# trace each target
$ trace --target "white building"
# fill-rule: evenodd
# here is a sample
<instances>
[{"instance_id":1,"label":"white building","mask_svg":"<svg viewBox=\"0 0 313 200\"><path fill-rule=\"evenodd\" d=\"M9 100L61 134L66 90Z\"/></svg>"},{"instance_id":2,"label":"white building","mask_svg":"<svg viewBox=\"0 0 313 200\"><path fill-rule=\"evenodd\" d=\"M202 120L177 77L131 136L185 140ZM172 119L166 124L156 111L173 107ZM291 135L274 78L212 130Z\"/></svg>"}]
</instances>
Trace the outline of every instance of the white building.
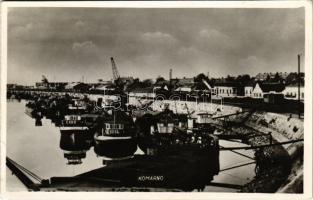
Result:
<instances>
[{"instance_id":1,"label":"white building","mask_svg":"<svg viewBox=\"0 0 313 200\"><path fill-rule=\"evenodd\" d=\"M279 93L281 94L284 89L285 89L283 84L278 83L257 83L253 89L251 98L263 98L264 96L264 94L274 93L279 94Z\"/></svg>"},{"instance_id":2,"label":"white building","mask_svg":"<svg viewBox=\"0 0 313 200\"><path fill-rule=\"evenodd\" d=\"M102 84L92 89L94 91L98 91L102 93L103 94L105 94L115 91L115 88L113 84Z\"/></svg>"},{"instance_id":3,"label":"white building","mask_svg":"<svg viewBox=\"0 0 313 200\"><path fill-rule=\"evenodd\" d=\"M247 97L252 97L253 87L254 89L254 83L250 82L252 83L247 83L244 87L244 96Z\"/></svg>"},{"instance_id":4,"label":"white building","mask_svg":"<svg viewBox=\"0 0 313 200\"><path fill-rule=\"evenodd\" d=\"M263 98L263 90L261 88L259 83L257 83L253 89L251 97L254 98Z\"/></svg>"},{"instance_id":5,"label":"white building","mask_svg":"<svg viewBox=\"0 0 313 200\"><path fill-rule=\"evenodd\" d=\"M177 92L186 92L190 93L192 90L193 89L193 85L186 85L188 84L180 86L174 90Z\"/></svg>"},{"instance_id":6,"label":"white building","mask_svg":"<svg viewBox=\"0 0 313 200\"><path fill-rule=\"evenodd\" d=\"M150 88L136 88L128 92L129 97L142 98L155 98L156 96L155 92L154 92L152 87L148 87Z\"/></svg>"},{"instance_id":7,"label":"white building","mask_svg":"<svg viewBox=\"0 0 313 200\"><path fill-rule=\"evenodd\" d=\"M213 93L217 95L215 96L226 97L236 97L237 95L237 89L234 84L228 83L217 83L219 84L215 84L212 90Z\"/></svg>"},{"instance_id":8,"label":"white building","mask_svg":"<svg viewBox=\"0 0 313 200\"><path fill-rule=\"evenodd\" d=\"M247 97L252 97L253 86L245 86L244 89L245 93L244 96Z\"/></svg>"},{"instance_id":9,"label":"white building","mask_svg":"<svg viewBox=\"0 0 313 200\"><path fill-rule=\"evenodd\" d=\"M294 100L298 100L298 85L296 84L291 84L293 85L288 85L286 86L284 91L283 92L285 98L288 99ZM304 86L302 85L300 85L300 100L303 101L304 101Z\"/></svg>"}]
</instances>

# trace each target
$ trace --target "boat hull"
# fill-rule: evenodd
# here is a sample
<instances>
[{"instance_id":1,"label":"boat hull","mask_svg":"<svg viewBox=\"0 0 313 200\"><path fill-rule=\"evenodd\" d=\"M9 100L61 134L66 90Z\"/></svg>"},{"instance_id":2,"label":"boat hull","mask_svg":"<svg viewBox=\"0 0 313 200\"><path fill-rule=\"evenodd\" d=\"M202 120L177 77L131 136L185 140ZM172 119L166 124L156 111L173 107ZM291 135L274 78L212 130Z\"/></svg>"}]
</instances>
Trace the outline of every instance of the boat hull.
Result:
<instances>
[{"instance_id":1,"label":"boat hull","mask_svg":"<svg viewBox=\"0 0 313 200\"><path fill-rule=\"evenodd\" d=\"M129 136L130 137L119 137L99 136L97 133L94 138L95 139L95 143L94 150L97 155L102 157L106 160L119 160L131 158L133 156L137 149L137 144L136 140Z\"/></svg>"},{"instance_id":2,"label":"boat hull","mask_svg":"<svg viewBox=\"0 0 313 200\"><path fill-rule=\"evenodd\" d=\"M88 127L75 127L67 126L64 126L60 127L60 130L61 134L88 134L89 132L89 131Z\"/></svg>"},{"instance_id":3,"label":"boat hull","mask_svg":"<svg viewBox=\"0 0 313 200\"><path fill-rule=\"evenodd\" d=\"M116 162L102 168L96 169L74 177L72 178L61 178L55 177L51 178L51 182L52 186L57 188L72 182L77 186L77 182L85 186L97 184L99 188L110 190L110 188L114 188L118 191L119 188L123 188L127 191L132 191L136 188L142 191L149 188L153 191L159 190L157 191L169 191L176 189L179 191L192 191L195 189L203 190L205 186L209 184L213 179L215 172L212 168L212 160L202 155L190 156L186 157L171 155L173 156L157 156L135 155L133 159ZM101 182L90 182L94 177L98 180L104 180ZM82 182L85 180L91 180L88 182Z\"/></svg>"}]
</instances>

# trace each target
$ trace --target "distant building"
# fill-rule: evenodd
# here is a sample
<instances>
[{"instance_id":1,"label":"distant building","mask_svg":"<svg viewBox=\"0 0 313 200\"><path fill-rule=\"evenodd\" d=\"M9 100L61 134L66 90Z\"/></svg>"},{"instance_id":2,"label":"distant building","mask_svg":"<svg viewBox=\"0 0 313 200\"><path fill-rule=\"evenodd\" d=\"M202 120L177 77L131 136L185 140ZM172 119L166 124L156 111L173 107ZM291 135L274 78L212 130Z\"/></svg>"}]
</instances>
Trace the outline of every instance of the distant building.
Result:
<instances>
[{"instance_id":1,"label":"distant building","mask_svg":"<svg viewBox=\"0 0 313 200\"><path fill-rule=\"evenodd\" d=\"M18 89L16 90L20 89L24 89L24 86L16 84L7 84L7 90L14 89Z\"/></svg>"},{"instance_id":2,"label":"distant building","mask_svg":"<svg viewBox=\"0 0 313 200\"><path fill-rule=\"evenodd\" d=\"M177 83L175 84L179 85L192 84L194 84L195 83L194 78L189 78L183 77L182 79L178 79Z\"/></svg>"},{"instance_id":3,"label":"distant building","mask_svg":"<svg viewBox=\"0 0 313 200\"><path fill-rule=\"evenodd\" d=\"M207 81L203 80L200 82L195 82L194 84L193 91L200 93L202 92L205 93L210 93L212 91L212 87Z\"/></svg>"},{"instance_id":4,"label":"distant building","mask_svg":"<svg viewBox=\"0 0 313 200\"><path fill-rule=\"evenodd\" d=\"M255 76L255 80L258 81L263 81L267 79L268 78L274 78L274 74L272 73L259 73Z\"/></svg>"},{"instance_id":5,"label":"distant building","mask_svg":"<svg viewBox=\"0 0 313 200\"><path fill-rule=\"evenodd\" d=\"M68 83L66 82L38 82L36 83L35 84L35 88L40 89L44 89L59 90L63 90Z\"/></svg>"},{"instance_id":6,"label":"distant building","mask_svg":"<svg viewBox=\"0 0 313 200\"><path fill-rule=\"evenodd\" d=\"M153 89L156 90L160 89L169 90L169 88L170 82L167 80L162 80L158 81L154 84Z\"/></svg>"},{"instance_id":7,"label":"distant building","mask_svg":"<svg viewBox=\"0 0 313 200\"><path fill-rule=\"evenodd\" d=\"M39 89L48 89L49 88L48 83L44 82L36 82L35 85L36 88Z\"/></svg>"},{"instance_id":8,"label":"distant building","mask_svg":"<svg viewBox=\"0 0 313 200\"><path fill-rule=\"evenodd\" d=\"M134 78L132 77L120 77L119 79L118 77L118 82L122 83L123 84L132 84L134 82Z\"/></svg>"},{"instance_id":9,"label":"distant building","mask_svg":"<svg viewBox=\"0 0 313 200\"><path fill-rule=\"evenodd\" d=\"M185 77L181 79L175 78L170 80L170 83L174 90L178 88L179 87L180 87L184 86L189 85L189 86L194 84L195 83L194 78L187 78Z\"/></svg>"},{"instance_id":10,"label":"distant building","mask_svg":"<svg viewBox=\"0 0 313 200\"><path fill-rule=\"evenodd\" d=\"M278 73L281 78L285 80L289 74L290 73L284 72L280 72Z\"/></svg>"},{"instance_id":11,"label":"distant building","mask_svg":"<svg viewBox=\"0 0 313 200\"><path fill-rule=\"evenodd\" d=\"M179 86L175 89L175 92L180 92L189 93L193 90L194 84L192 83L187 83L189 84L186 83L184 84L183 84Z\"/></svg>"},{"instance_id":12,"label":"distant building","mask_svg":"<svg viewBox=\"0 0 313 200\"><path fill-rule=\"evenodd\" d=\"M170 85L174 92L177 93L190 93L193 89L195 83L194 78L187 78L185 77L181 79L175 78L170 80Z\"/></svg>"},{"instance_id":13,"label":"distant building","mask_svg":"<svg viewBox=\"0 0 313 200\"><path fill-rule=\"evenodd\" d=\"M284 91L283 92L285 98L287 99L294 100L298 100L298 84L291 84L286 86ZM300 86L300 100L303 101L304 101L304 86L302 83Z\"/></svg>"},{"instance_id":14,"label":"distant building","mask_svg":"<svg viewBox=\"0 0 313 200\"><path fill-rule=\"evenodd\" d=\"M279 94L277 93L282 93L282 92L285 88L283 84L279 83L265 83L257 82L252 92L252 98L263 98L264 96L264 94L274 93Z\"/></svg>"},{"instance_id":15,"label":"distant building","mask_svg":"<svg viewBox=\"0 0 313 200\"><path fill-rule=\"evenodd\" d=\"M218 83L215 83L213 89L212 87L212 91L216 96L223 97L236 97L237 95L238 87L235 83L229 82L222 82Z\"/></svg>"},{"instance_id":16,"label":"distant building","mask_svg":"<svg viewBox=\"0 0 313 200\"><path fill-rule=\"evenodd\" d=\"M130 97L143 98L154 98L156 95L153 90L153 87L148 87L144 88L138 88L130 89L128 92L129 97L132 98Z\"/></svg>"},{"instance_id":17,"label":"distant building","mask_svg":"<svg viewBox=\"0 0 313 200\"><path fill-rule=\"evenodd\" d=\"M68 90L76 92L87 92L90 88L91 87L87 84L79 82L72 82L74 83L70 83L65 86L65 89Z\"/></svg>"},{"instance_id":18,"label":"distant building","mask_svg":"<svg viewBox=\"0 0 313 200\"><path fill-rule=\"evenodd\" d=\"M114 94L116 90L116 86L111 82L107 81L109 82L103 82L92 85L92 86L89 84L87 84L91 86L90 89L89 88L90 93L95 94L100 94L104 95L103 94L107 95Z\"/></svg>"},{"instance_id":19,"label":"distant building","mask_svg":"<svg viewBox=\"0 0 313 200\"><path fill-rule=\"evenodd\" d=\"M244 96L247 97L252 97L252 92L254 87L254 83L252 82L248 82L250 83L245 84L244 89Z\"/></svg>"},{"instance_id":20,"label":"distant building","mask_svg":"<svg viewBox=\"0 0 313 200\"><path fill-rule=\"evenodd\" d=\"M259 73L255 76L255 80L260 81L264 81L268 79L268 78L270 79L274 79L275 77L277 73L278 75L281 79L286 80L287 76L288 78L289 73L285 72L277 72L275 73L272 72L268 73Z\"/></svg>"}]
</instances>

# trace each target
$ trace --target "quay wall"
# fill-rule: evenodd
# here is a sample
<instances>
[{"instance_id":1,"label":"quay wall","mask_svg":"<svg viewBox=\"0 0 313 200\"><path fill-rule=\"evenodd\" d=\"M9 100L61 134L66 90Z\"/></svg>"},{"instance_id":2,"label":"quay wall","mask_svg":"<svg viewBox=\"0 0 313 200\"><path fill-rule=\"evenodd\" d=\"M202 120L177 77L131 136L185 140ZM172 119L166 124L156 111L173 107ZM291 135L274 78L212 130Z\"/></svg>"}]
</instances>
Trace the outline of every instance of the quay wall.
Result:
<instances>
[{"instance_id":1,"label":"quay wall","mask_svg":"<svg viewBox=\"0 0 313 200\"><path fill-rule=\"evenodd\" d=\"M245 124L265 133L271 132L274 139L280 142L291 140L304 139L304 124L303 119L299 119L295 116L266 112L256 112L247 120ZM282 193L303 193L303 142L299 142L297 143L282 145L289 155L292 164L291 167L291 171L286 180L278 189L277 192Z\"/></svg>"},{"instance_id":2,"label":"quay wall","mask_svg":"<svg viewBox=\"0 0 313 200\"><path fill-rule=\"evenodd\" d=\"M225 115L240 112L243 110L239 107L226 105L224 105L213 103L207 103L199 102L201 103L196 102L186 101L178 101L166 100L158 101L158 100L153 102L150 106L153 110L158 111L162 111L163 108L166 103L172 111L181 114L186 114L190 113L194 116L198 113L204 112L211 113L213 117Z\"/></svg>"}]
</instances>

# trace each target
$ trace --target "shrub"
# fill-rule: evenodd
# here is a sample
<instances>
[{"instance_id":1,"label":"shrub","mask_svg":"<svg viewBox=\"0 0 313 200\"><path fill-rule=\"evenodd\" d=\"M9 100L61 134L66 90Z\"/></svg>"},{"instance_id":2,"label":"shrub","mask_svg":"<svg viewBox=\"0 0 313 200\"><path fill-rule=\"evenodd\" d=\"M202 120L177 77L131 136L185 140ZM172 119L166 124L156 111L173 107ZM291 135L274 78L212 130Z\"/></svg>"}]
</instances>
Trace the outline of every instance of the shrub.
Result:
<instances>
[{"instance_id":1,"label":"shrub","mask_svg":"<svg viewBox=\"0 0 313 200\"><path fill-rule=\"evenodd\" d=\"M299 129L295 126L294 125L293 131L296 133L298 130Z\"/></svg>"},{"instance_id":2,"label":"shrub","mask_svg":"<svg viewBox=\"0 0 313 200\"><path fill-rule=\"evenodd\" d=\"M268 124L265 119L261 119L259 122L259 124L264 126L268 127Z\"/></svg>"}]
</instances>

